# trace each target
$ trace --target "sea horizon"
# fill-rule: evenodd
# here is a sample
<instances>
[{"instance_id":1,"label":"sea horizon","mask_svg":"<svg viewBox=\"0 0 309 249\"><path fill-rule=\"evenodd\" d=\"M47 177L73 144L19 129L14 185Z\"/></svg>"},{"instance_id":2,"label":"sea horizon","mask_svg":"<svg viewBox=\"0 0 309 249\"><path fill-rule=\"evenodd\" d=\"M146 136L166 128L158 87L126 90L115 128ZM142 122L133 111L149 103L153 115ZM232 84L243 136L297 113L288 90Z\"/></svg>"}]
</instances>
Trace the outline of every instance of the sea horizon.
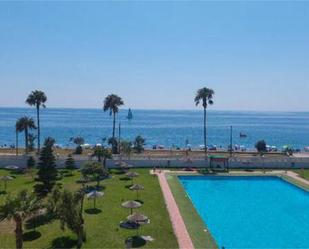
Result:
<instances>
[{"instance_id":1,"label":"sea horizon","mask_svg":"<svg viewBox=\"0 0 309 249\"><path fill-rule=\"evenodd\" d=\"M309 110L257 110L251 109L253 110L237 109L223 109L209 108L208 107L207 112L232 112L259 113L309 113ZM184 111L201 112L204 110L200 107L197 107L193 109L183 108L141 108L127 107L125 108L120 108L120 110L124 111L128 111L129 109L139 111ZM46 108L42 108L41 110L48 109L62 109L73 110L77 109L86 110L101 110L103 109L103 105L102 103L102 107L67 107L47 106ZM33 107L27 106L0 106L0 109L25 109L29 110L34 108Z\"/></svg>"},{"instance_id":2,"label":"sea horizon","mask_svg":"<svg viewBox=\"0 0 309 249\"><path fill-rule=\"evenodd\" d=\"M209 109L207 123L208 144L226 149L230 142L230 127L233 126L233 144L252 149L258 140L265 140L268 145L275 146L280 149L285 145L290 145L297 149L302 149L309 145L309 112L269 111L249 111L215 110ZM167 148L176 147L185 148L187 140L194 149L203 144L203 109L194 110L132 109L133 117L132 121L127 120L128 109L123 108L118 112L116 124L121 123L121 139L133 141L136 136L141 135L146 139L146 147L151 148L155 145L162 145ZM85 138L85 143L94 144L103 143L103 139L111 137L112 127L112 119L107 111L105 114L101 108L71 108L49 107L41 110L41 130L43 139L49 136L56 138L56 143L64 147L74 147L73 143L69 141L71 137L81 136ZM6 145L10 146L15 144L15 121L23 115L31 116L36 122L36 115L35 108L25 107L0 107L0 146ZM20 145L23 145L23 134L20 134ZM240 138L240 133L246 134L247 138ZM36 130L31 131L36 136Z\"/></svg>"}]
</instances>

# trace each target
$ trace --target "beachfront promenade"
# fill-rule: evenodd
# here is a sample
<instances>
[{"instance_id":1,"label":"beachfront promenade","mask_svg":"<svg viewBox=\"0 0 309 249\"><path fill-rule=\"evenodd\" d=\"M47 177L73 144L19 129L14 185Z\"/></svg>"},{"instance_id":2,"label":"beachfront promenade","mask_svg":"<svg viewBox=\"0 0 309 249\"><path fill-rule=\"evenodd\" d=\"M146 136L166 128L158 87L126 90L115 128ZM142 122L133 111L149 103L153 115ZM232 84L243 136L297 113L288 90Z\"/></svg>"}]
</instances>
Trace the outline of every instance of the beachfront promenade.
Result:
<instances>
[{"instance_id":1,"label":"beachfront promenade","mask_svg":"<svg viewBox=\"0 0 309 249\"><path fill-rule=\"evenodd\" d=\"M297 154L297 155L288 157L288 156L279 155L263 156L252 156L234 155L231 157L226 157L227 162L224 168L237 169L251 169L255 168L260 169L294 169L309 168L309 158L307 154ZM114 160L107 160L107 166L110 168L119 167L119 160L138 168L146 167L151 168L155 167L160 168L181 168L194 167L201 168L210 167L210 159L205 160L205 157L184 157L166 156L162 157L140 156L141 157L134 156L129 159L123 156L114 156ZM15 165L21 167L25 167L28 156L24 155L15 156L17 155L0 154L0 168L10 165ZM87 161L97 159L84 155L73 155L77 167L82 166ZM56 162L58 167L64 167L65 161L67 157L63 155L58 155ZM211 164L213 168L221 168L225 165L216 162ZM34 156L37 162L39 160Z\"/></svg>"}]
</instances>

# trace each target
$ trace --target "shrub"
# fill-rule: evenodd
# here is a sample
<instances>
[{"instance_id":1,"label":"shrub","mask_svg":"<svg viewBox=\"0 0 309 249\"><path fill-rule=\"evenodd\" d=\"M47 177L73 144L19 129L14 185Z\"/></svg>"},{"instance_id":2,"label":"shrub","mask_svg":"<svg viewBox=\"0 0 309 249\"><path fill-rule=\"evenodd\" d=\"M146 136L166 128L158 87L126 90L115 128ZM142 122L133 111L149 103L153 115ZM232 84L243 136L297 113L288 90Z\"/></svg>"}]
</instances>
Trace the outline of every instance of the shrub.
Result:
<instances>
[{"instance_id":1,"label":"shrub","mask_svg":"<svg viewBox=\"0 0 309 249\"><path fill-rule=\"evenodd\" d=\"M261 154L267 151L266 144L267 143L263 140L258 141L255 145L255 147L260 154L261 152Z\"/></svg>"},{"instance_id":2,"label":"shrub","mask_svg":"<svg viewBox=\"0 0 309 249\"><path fill-rule=\"evenodd\" d=\"M79 155L83 153L83 149L81 145L78 145L75 150L75 154Z\"/></svg>"},{"instance_id":3,"label":"shrub","mask_svg":"<svg viewBox=\"0 0 309 249\"><path fill-rule=\"evenodd\" d=\"M65 162L65 168L69 170L77 169L76 168L75 161L71 154L69 154Z\"/></svg>"},{"instance_id":4,"label":"shrub","mask_svg":"<svg viewBox=\"0 0 309 249\"><path fill-rule=\"evenodd\" d=\"M145 141L146 141L143 137L139 135L139 136L136 137L134 143L134 149L137 153L141 153L144 149Z\"/></svg>"}]
</instances>

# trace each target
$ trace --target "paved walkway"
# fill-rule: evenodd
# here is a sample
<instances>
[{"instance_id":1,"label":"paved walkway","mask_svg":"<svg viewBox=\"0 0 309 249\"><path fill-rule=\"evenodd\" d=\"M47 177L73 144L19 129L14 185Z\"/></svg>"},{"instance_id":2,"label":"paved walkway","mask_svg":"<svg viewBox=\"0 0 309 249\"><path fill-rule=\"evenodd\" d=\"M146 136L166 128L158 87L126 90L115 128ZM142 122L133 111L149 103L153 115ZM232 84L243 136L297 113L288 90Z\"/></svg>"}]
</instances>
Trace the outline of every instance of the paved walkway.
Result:
<instances>
[{"instance_id":1,"label":"paved walkway","mask_svg":"<svg viewBox=\"0 0 309 249\"><path fill-rule=\"evenodd\" d=\"M175 200L169 186L165 176L164 171L160 171L162 172L156 173L158 177L165 201L169 214L172 224L178 243L180 249L194 249L194 247L181 215Z\"/></svg>"}]
</instances>

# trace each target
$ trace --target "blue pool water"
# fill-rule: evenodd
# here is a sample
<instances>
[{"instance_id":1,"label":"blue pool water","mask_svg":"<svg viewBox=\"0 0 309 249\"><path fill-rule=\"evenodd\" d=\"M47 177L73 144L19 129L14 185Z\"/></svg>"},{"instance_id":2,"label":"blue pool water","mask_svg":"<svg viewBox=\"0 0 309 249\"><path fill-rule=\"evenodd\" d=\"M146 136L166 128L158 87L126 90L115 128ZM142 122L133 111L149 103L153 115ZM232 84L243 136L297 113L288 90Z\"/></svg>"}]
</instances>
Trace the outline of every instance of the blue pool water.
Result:
<instances>
[{"instance_id":1,"label":"blue pool water","mask_svg":"<svg viewBox=\"0 0 309 249\"><path fill-rule=\"evenodd\" d=\"M238 177L204 176L180 176L179 178L197 211L207 226L219 247L232 248L309 248L309 192L301 189L277 177Z\"/></svg>"}]
</instances>

